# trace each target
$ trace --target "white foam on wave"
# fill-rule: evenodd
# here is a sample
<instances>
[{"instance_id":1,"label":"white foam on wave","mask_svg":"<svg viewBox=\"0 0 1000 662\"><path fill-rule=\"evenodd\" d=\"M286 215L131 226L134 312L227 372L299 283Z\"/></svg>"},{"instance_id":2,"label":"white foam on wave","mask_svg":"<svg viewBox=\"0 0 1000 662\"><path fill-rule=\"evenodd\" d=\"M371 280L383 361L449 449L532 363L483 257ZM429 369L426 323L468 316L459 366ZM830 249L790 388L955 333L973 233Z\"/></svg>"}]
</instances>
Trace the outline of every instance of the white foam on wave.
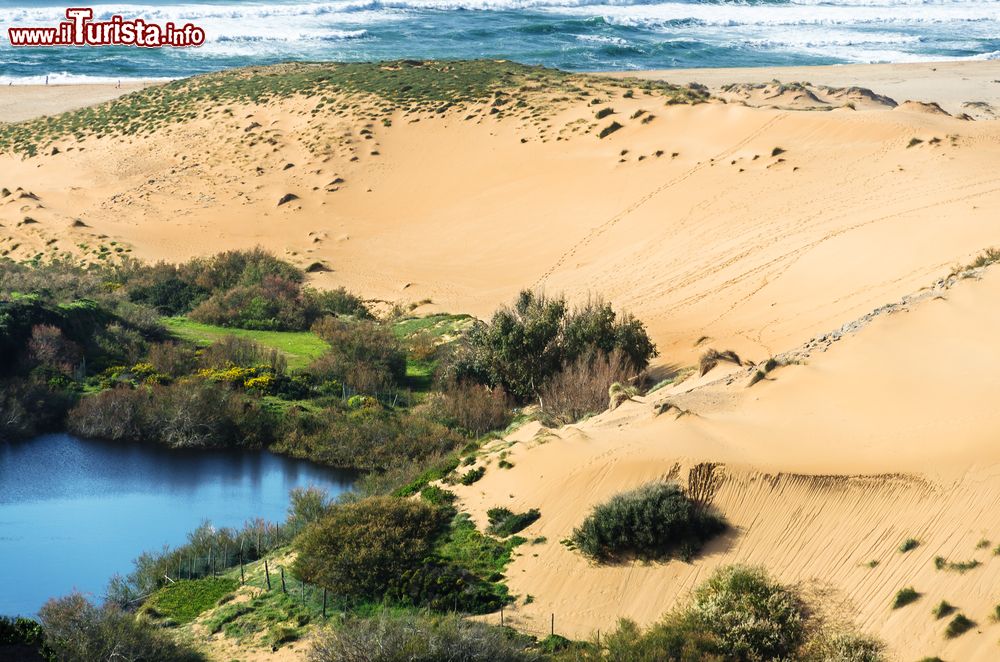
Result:
<instances>
[{"instance_id":1,"label":"white foam on wave","mask_svg":"<svg viewBox=\"0 0 1000 662\"><path fill-rule=\"evenodd\" d=\"M48 78L48 85L91 84L97 84L114 85L118 83L151 82L168 82L176 78L156 77L142 78L81 75L61 71L28 76L0 76L0 86L21 85L45 85Z\"/></svg>"}]
</instances>

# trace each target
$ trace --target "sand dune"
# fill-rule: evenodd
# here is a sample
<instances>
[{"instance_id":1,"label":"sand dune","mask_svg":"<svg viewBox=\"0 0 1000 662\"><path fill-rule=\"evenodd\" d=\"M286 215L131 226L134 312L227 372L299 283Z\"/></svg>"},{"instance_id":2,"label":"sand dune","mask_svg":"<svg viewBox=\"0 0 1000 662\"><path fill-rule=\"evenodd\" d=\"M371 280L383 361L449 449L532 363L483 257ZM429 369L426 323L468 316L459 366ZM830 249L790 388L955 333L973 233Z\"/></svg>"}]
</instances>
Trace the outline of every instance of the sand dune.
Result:
<instances>
[{"instance_id":1,"label":"sand dune","mask_svg":"<svg viewBox=\"0 0 1000 662\"><path fill-rule=\"evenodd\" d=\"M513 591L534 601L508 611L507 619L528 629L545 630L554 612L561 632L583 637L613 627L616 615L647 623L655 620L719 565L736 562L765 565L787 582L802 584L835 613L855 615L855 623L887 640L898 659L910 660L932 655L961 660L995 660L1000 627L993 619L1000 560L992 550L1000 536L1000 478L995 437L1000 415L990 402L997 391L1000 357L992 348L1000 323L994 303L1000 295L1000 273L960 281L957 285L903 310L882 316L815 355L806 364L783 366L749 389L745 374L718 368L704 378L659 391L581 424L495 442L484 479L456 490L485 524L485 510L501 504L516 510L539 507L543 518L521 534L530 539L543 535L545 543L524 546L508 573ZM682 481L688 468L701 460L723 463L726 479L714 503L732 525L732 531L695 561L598 567L561 545L594 505L623 490L677 473ZM979 624L977 629L950 643L942 635L945 622L936 620L930 609L945 599ZM923 595L917 603L896 611L889 608L895 592L910 585ZM978 561L982 564L964 573L934 567L937 555L953 562ZM916 550L901 554L899 545L911 536L922 542ZM655 413L666 400L691 413ZM503 450L513 469L498 469L495 457Z\"/></svg>"},{"instance_id":2,"label":"sand dune","mask_svg":"<svg viewBox=\"0 0 1000 662\"><path fill-rule=\"evenodd\" d=\"M620 90L596 106L583 102L552 110L544 121L510 117L496 121L485 104L451 112L392 116L391 125L309 112L316 101L298 98L256 107L231 106L228 114L178 125L150 136L65 142L35 158L3 157L1 188L30 190L39 200L0 198L0 251L23 257L46 251L72 251L114 241L140 258L177 260L234 247L263 244L306 265L319 260L332 270L314 275L317 285L345 285L375 299L406 302L432 299L433 308L486 314L522 287L540 287L578 297L598 292L643 318L670 361L690 360L702 335L758 360L912 290L994 242L1000 185L991 167L1000 152L997 125L901 108L888 112L795 112L747 108L719 103L668 106L642 93L626 99ZM614 120L624 127L601 140L594 133ZM600 108L615 112L597 120Z\"/></svg>"},{"instance_id":3,"label":"sand dune","mask_svg":"<svg viewBox=\"0 0 1000 662\"><path fill-rule=\"evenodd\" d=\"M32 155L0 155L0 253L18 258L69 253L97 260L112 252L169 261L260 244L310 269L316 286L346 286L375 301L424 303L418 309L487 314L527 286L577 298L597 293L644 319L661 350L658 372L692 364L705 348L730 349L757 363L774 356L789 362L748 388L753 370L727 364L577 425L551 431L529 426L491 448L508 450L514 469L499 470L493 453L485 479L458 492L479 519L490 506L539 507L543 517L526 532L547 542L523 547L509 574L512 591L535 599L509 616L521 627L545 631L554 612L560 633L583 637L623 616L651 623L719 563L760 562L785 580L804 583L831 608L885 639L900 660L936 654L950 660L995 660L1000 630L992 619L1000 561L991 548L1000 542L998 408L1000 275L987 269L948 279L953 268L998 242L1000 124L987 120L995 96L970 97L960 72L988 78L996 62L914 70L914 80L939 84L946 73L956 81L937 98L915 93L906 67L887 71L880 86L829 67L781 81L810 80L809 86L781 88L766 79L713 74L712 90L734 82L729 103L670 104L660 91L602 78L574 78L583 95L525 84L519 104L499 95L421 109L391 108L376 96L347 92L322 99L299 95L252 103L234 100L144 134L58 139ZM734 530L695 562L597 568L559 544L594 504L619 491L703 461L722 463L728 476L715 502ZM945 598L979 624L976 630L947 643L929 610ZM890 611L892 594L908 584L924 595L915 605ZM933 567L937 557L982 563L965 574ZM905 555L896 550L911 535L923 543Z\"/></svg>"}]
</instances>

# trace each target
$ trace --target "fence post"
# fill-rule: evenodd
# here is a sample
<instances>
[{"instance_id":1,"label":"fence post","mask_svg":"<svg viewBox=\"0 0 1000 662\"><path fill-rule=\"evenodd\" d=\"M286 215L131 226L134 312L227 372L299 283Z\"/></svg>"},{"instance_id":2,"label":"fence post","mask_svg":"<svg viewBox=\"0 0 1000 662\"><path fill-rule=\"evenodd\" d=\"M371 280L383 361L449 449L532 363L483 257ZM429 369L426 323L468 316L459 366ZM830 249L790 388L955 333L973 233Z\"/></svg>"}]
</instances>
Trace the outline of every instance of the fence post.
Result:
<instances>
[{"instance_id":1,"label":"fence post","mask_svg":"<svg viewBox=\"0 0 1000 662\"><path fill-rule=\"evenodd\" d=\"M300 581L300 599L302 604L304 605L305 603L305 583L304 581Z\"/></svg>"},{"instance_id":2,"label":"fence post","mask_svg":"<svg viewBox=\"0 0 1000 662\"><path fill-rule=\"evenodd\" d=\"M287 594L287 590L286 587L284 569L282 565L280 568L282 591L282 592L286 594Z\"/></svg>"},{"instance_id":3,"label":"fence post","mask_svg":"<svg viewBox=\"0 0 1000 662\"><path fill-rule=\"evenodd\" d=\"M271 585L269 572L268 563L267 559L265 557L265 575L266 579L267 589L269 592L271 589Z\"/></svg>"},{"instance_id":4,"label":"fence post","mask_svg":"<svg viewBox=\"0 0 1000 662\"><path fill-rule=\"evenodd\" d=\"M244 566L243 561L242 554L240 554L239 563L240 561L241 579L241 585L246 583L245 582Z\"/></svg>"},{"instance_id":5,"label":"fence post","mask_svg":"<svg viewBox=\"0 0 1000 662\"><path fill-rule=\"evenodd\" d=\"M210 551L208 568L211 572L213 576L215 575L214 568L214 547L210 547Z\"/></svg>"},{"instance_id":6,"label":"fence post","mask_svg":"<svg viewBox=\"0 0 1000 662\"><path fill-rule=\"evenodd\" d=\"M189 556L189 580L193 579L194 568L194 564L193 557Z\"/></svg>"},{"instance_id":7,"label":"fence post","mask_svg":"<svg viewBox=\"0 0 1000 662\"><path fill-rule=\"evenodd\" d=\"M550 635L554 636L554 613L552 613L551 616L551 624Z\"/></svg>"},{"instance_id":8,"label":"fence post","mask_svg":"<svg viewBox=\"0 0 1000 662\"><path fill-rule=\"evenodd\" d=\"M502 605L501 604L500 613L500 626L503 627L504 625L504 609Z\"/></svg>"},{"instance_id":9,"label":"fence post","mask_svg":"<svg viewBox=\"0 0 1000 662\"><path fill-rule=\"evenodd\" d=\"M325 620L327 613L327 589L328 588L324 587L323 592L323 602L322 615Z\"/></svg>"}]
</instances>

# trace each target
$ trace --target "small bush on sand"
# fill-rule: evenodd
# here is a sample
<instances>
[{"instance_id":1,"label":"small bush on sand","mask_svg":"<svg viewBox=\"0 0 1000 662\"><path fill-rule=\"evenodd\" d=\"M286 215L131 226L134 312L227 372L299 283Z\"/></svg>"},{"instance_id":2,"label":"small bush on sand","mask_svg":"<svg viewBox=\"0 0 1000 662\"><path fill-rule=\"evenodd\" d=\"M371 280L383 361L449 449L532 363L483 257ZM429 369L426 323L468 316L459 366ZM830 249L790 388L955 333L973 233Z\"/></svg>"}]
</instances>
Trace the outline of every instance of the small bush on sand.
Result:
<instances>
[{"instance_id":1,"label":"small bush on sand","mask_svg":"<svg viewBox=\"0 0 1000 662\"><path fill-rule=\"evenodd\" d=\"M515 513L504 507L490 508L487 512L489 523L488 532L501 537L506 537L521 531L539 519L541 515L539 509L531 509L523 513Z\"/></svg>"},{"instance_id":2,"label":"small bush on sand","mask_svg":"<svg viewBox=\"0 0 1000 662\"><path fill-rule=\"evenodd\" d=\"M702 377L714 368L721 362L731 362L738 366L742 365L741 359L735 352L728 350L720 352L714 349L709 349L700 357L699 364L699 373Z\"/></svg>"},{"instance_id":3,"label":"small bush on sand","mask_svg":"<svg viewBox=\"0 0 1000 662\"><path fill-rule=\"evenodd\" d=\"M308 658L310 662L437 662L443 660L458 662L531 662L541 657L527 649L533 640L511 630L466 620L454 615L437 617L411 614L396 616L384 613L369 619L351 619L336 627L322 630L314 639Z\"/></svg>"},{"instance_id":4,"label":"small bush on sand","mask_svg":"<svg viewBox=\"0 0 1000 662\"><path fill-rule=\"evenodd\" d=\"M932 613L936 619L941 619L953 613L957 609L952 605L943 599L932 611Z\"/></svg>"},{"instance_id":5,"label":"small bush on sand","mask_svg":"<svg viewBox=\"0 0 1000 662\"><path fill-rule=\"evenodd\" d=\"M297 576L308 582L322 586L348 599L379 599L392 582L404 573L417 567L432 550L433 542L445 530L449 519L447 511L432 506L422 501L389 497L372 497L352 503L334 506L328 515L305 530L298 540L299 554L292 569Z\"/></svg>"},{"instance_id":6,"label":"small bush on sand","mask_svg":"<svg viewBox=\"0 0 1000 662\"><path fill-rule=\"evenodd\" d=\"M913 538L909 538L900 544L899 551L901 553L905 553L910 551L914 549L920 545L920 543L917 539Z\"/></svg>"},{"instance_id":7,"label":"small bush on sand","mask_svg":"<svg viewBox=\"0 0 1000 662\"><path fill-rule=\"evenodd\" d=\"M608 501L595 507L591 513L573 533L572 540L585 555L600 562L612 562L635 558L654 560L663 560L678 556L687 559L695 555L707 541L725 529L724 521L716 514L699 507L676 485L656 482L614 496Z\"/></svg>"},{"instance_id":8,"label":"small bush on sand","mask_svg":"<svg viewBox=\"0 0 1000 662\"><path fill-rule=\"evenodd\" d=\"M97 660L141 660L145 662L196 662L204 659L201 655L183 644L175 642L167 632L145 620L111 605L100 608L94 606L78 593L48 601L38 613L44 630L45 642L60 662L93 662Z\"/></svg>"},{"instance_id":9,"label":"small bush on sand","mask_svg":"<svg viewBox=\"0 0 1000 662\"><path fill-rule=\"evenodd\" d=\"M960 636L969 630L975 627L975 622L959 612L948 624L945 631L945 637L949 639L956 638Z\"/></svg>"},{"instance_id":10,"label":"small bush on sand","mask_svg":"<svg viewBox=\"0 0 1000 662\"><path fill-rule=\"evenodd\" d=\"M460 477L459 482L465 486L471 485L481 479L485 473L485 467L477 467L466 472Z\"/></svg>"},{"instance_id":11,"label":"small bush on sand","mask_svg":"<svg viewBox=\"0 0 1000 662\"><path fill-rule=\"evenodd\" d=\"M623 125L616 121L613 121L612 123L602 129L598 134L598 138L602 139L624 127Z\"/></svg>"},{"instance_id":12,"label":"small bush on sand","mask_svg":"<svg viewBox=\"0 0 1000 662\"><path fill-rule=\"evenodd\" d=\"M906 587L899 590L894 597L892 604L892 609L897 609L913 603L919 598L921 594L911 587Z\"/></svg>"}]
</instances>

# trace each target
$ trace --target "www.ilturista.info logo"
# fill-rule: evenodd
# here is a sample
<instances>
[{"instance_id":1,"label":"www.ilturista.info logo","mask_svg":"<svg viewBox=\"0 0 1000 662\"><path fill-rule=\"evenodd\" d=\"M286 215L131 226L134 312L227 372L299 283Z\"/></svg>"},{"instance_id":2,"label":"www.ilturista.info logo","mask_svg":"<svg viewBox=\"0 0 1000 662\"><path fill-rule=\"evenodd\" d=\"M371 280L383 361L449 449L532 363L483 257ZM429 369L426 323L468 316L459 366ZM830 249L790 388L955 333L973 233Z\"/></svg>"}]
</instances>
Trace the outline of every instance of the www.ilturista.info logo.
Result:
<instances>
[{"instance_id":1,"label":"www.ilturista.info logo","mask_svg":"<svg viewBox=\"0 0 1000 662\"><path fill-rule=\"evenodd\" d=\"M162 25L139 19L126 19L118 15L111 16L107 21L93 21L93 10L89 8L68 8L65 13L67 20L61 22L55 27L8 27L8 34L11 45L17 47L115 46L129 46L149 48L201 46L205 41L205 33L203 29L190 23L181 26L168 22Z\"/></svg>"}]
</instances>

